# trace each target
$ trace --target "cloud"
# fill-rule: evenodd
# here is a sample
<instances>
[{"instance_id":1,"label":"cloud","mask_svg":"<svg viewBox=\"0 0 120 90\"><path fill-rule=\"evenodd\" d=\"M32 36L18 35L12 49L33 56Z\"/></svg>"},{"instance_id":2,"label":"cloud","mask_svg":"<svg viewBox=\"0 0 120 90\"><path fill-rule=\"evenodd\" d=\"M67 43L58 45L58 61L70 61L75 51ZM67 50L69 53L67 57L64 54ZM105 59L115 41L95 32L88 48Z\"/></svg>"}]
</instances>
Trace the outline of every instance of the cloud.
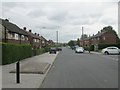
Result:
<instances>
[{"instance_id":1,"label":"cloud","mask_svg":"<svg viewBox=\"0 0 120 90\"><path fill-rule=\"evenodd\" d=\"M4 2L2 6L3 18L10 18L10 22L11 21L15 23L22 28L22 27L26 26L28 31L28 29L32 29L33 31L34 32L42 34L48 39L51 39L56 40L56 34L55 36L56 30L58 30L60 34L60 38L62 42L66 42L72 39L76 39L81 36L81 27L84 26L84 33L91 35L96 33L100 30L105 26L112 25L115 30L119 30L117 28L117 19L118 21L117 14L117 3L115 2L79 2L75 1L69 2L54 2L50 2L46 0L46 2Z\"/></svg>"}]
</instances>

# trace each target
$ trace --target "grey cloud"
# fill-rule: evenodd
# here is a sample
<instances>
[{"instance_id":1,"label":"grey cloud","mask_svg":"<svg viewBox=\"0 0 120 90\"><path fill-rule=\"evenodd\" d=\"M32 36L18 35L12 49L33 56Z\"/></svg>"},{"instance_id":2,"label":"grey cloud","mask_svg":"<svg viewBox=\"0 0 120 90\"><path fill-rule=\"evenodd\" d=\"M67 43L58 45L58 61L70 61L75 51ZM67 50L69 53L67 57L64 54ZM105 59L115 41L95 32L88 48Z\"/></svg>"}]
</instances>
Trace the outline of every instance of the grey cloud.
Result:
<instances>
[{"instance_id":1,"label":"grey cloud","mask_svg":"<svg viewBox=\"0 0 120 90\"><path fill-rule=\"evenodd\" d=\"M24 4L24 2L2 2L2 6L8 8L12 9L11 8L19 7L23 8Z\"/></svg>"}]
</instances>

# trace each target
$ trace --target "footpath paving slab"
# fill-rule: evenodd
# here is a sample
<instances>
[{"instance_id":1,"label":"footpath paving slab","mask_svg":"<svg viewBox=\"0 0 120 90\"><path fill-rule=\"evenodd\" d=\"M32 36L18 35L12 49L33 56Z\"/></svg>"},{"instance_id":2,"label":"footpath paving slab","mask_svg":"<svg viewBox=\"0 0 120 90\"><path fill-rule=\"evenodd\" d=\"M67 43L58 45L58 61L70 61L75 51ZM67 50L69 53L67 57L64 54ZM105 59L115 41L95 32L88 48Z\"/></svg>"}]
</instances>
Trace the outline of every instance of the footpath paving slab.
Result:
<instances>
[{"instance_id":1,"label":"footpath paving slab","mask_svg":"<svg viewBox=\"0 0 120 90\"><path fill-rule=\"evenodd\" d=\"M2 88L39 88L39 87L42 83L47 74L53 63L58 54L59 53L55 54L52 54L47 53L40 55L25 59L21 61L20 62L20 66L24 66L30 63L32 63L30 64L34 63L35 66L35 63L48 63L50 66L46 72L45 74L32 74L34 73L30 74L22 73L20 75L21 78L20 79L20 84L16 84L16 73L8 73L11 71L15 69L15 67L16 63L11 64L2 66ZM32 66L34 65L30 65Z\"/></svg>"},{"instance_id":2,"label":"footpath paving slab","mask_svg":"<svg viewBox=\"0 0 120 90\"><path fill-rule=\"evenodd\" d=\"M20 72L20 73L29 74L44 74L46 72L50 65L49 63L37 62L30 62L26 64L22 66L21 65ZM11 73L16 73L16 69L15 69L11 71L9 72Z\"/></svg>"}]
</instances>

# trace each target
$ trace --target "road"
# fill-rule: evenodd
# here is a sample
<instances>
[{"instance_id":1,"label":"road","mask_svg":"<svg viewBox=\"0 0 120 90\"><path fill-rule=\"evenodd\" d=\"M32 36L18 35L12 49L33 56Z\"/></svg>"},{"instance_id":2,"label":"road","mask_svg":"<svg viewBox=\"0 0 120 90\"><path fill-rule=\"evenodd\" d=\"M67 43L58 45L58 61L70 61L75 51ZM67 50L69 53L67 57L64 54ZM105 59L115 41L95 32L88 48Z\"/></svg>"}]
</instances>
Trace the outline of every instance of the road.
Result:
<instances>
[{"instance_id":1,"label":"road","mask_svg":"<svg viewBox=\"0 0 120 90\"><path fill-rule=\"evenodd\" d=\"M41 88L117 88L118 86L118 59L117 61L118 56L114 55L115 56L111 55L91 54L87 53L81 54L76 54L73 50L66 48L64 48L62 52L60 52L55 61L51 69L45 79L43 83L40 87Z\"/></svg>"}]
</instances>

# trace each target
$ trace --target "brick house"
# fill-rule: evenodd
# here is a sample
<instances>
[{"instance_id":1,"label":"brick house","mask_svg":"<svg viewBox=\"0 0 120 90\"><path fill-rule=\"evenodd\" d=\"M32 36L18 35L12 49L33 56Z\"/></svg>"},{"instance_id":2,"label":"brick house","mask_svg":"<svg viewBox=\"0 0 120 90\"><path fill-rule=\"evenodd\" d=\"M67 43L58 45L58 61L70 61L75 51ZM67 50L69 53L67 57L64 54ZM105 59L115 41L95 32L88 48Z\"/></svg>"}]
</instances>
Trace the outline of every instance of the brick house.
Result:
<instances>
[{"instance_id":1,"label":"brick house","mask_svg":"<svg viewBox=\"0 0 120 90\"><path fill-rule=\"evenodd\" d=\"M9 43L20 44L30 44L29 40L28 39L28 34L26 33L22 30L16 25L10 22L8 21L10 20L4 19L6 20L0 19L0 23L1 21L0 25L1 29L0 27L0 32L2 36L0 37L0 41L3 42Z\"/></svg>"},{"instance_id":2,"label":"brick house","mask_svg":"<svg viewBox=\"0 0 120 90\"><path fill-rule=\"evenodd\" d=\"M48 45L48 41L42 36L41 37L41 41L42 47L46 47Z\"/></svg>"},{"instance_id":3,"label":"brick house","mask_svg":"<svg viewBox=\"0 0 120 90\"><path fill-rule=\"evenodd\" d=\"M80 46L87 47L92 46L90 45L94 45L94 49L97 50L98 48L98 44L116 44L116 36L112 33L108 31L100 31L102 32L98 32L97 34L90 37L86 38L82 40L80 40Z\"/></svg>"},{"instance_id":4,"label":"brick house","mask_svg":"<svg viewBox=\"0 0 120 90\"><path fill-rule=\"evenodd\" d=\"M48 45L54 45L56 44L52 41L54 40L48 40Z\"/></svg>"},{"instance_id":5,"label":"brick house","mask_svg":"<svg viewBox=\"0 0 120 90\"><path fill-rule=\"evenodd\" d=\"M31 45L33 49L37 49L41 48L42 44L41 46L41 36L40 38L39 34L35 33L33 35L32 30L26 31L26 27L23 28L23 29L28 35L28 40L29 40Z\"/></svg>"},{"instance_id":6,"label":"brick house","mask_svg":"<svg viewBox=\"0 0 120 90\"><path fill-rule=\"evenodd\" d=\"M50 44L49 43L44 37L39 35L40 34L34 33L33 35L32 30L27 31L25 26L23 29L20 28L16 25L10 22L8 21L10 20L4 19L6 20L0 19L0 23L1 21L0 26L0 37L1 35L0 40L0 42L10 43L19 44L31 44L32 48L34 49L38 49L46 46Z\"/></svg>"}]
</instances>

